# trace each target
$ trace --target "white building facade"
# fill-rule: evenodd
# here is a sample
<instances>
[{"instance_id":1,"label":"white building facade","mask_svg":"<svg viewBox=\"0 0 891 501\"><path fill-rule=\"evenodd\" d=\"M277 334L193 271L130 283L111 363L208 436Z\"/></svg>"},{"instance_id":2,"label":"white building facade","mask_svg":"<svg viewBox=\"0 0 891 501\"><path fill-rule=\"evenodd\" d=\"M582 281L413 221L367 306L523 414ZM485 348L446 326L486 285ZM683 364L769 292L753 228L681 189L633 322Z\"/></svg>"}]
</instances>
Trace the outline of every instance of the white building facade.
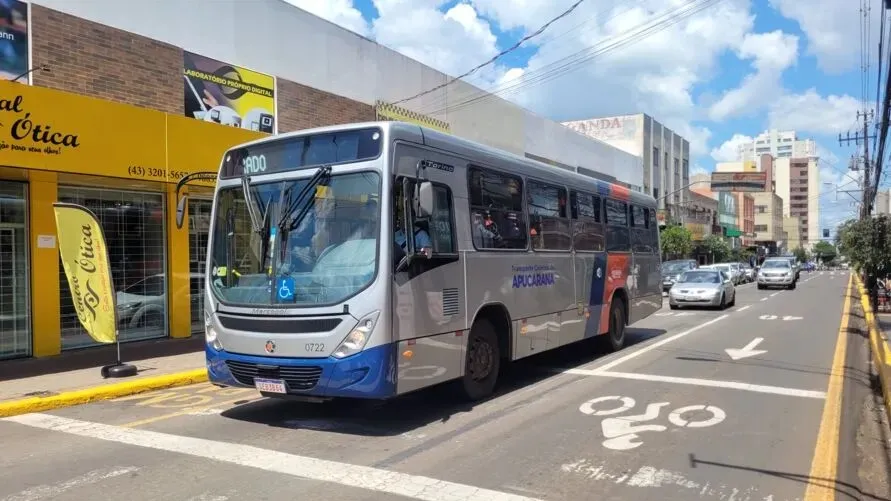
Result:
<instances>
[{"instance_id":1,"label":"white building facade","mask_svg":"<svg viewBox=\"0 0 891 501\"><path fill-rule=\"evenodd\" d=\"M660 209L668 211L670 216L674 218L682 217L683 208L688 204L690 179L689 171L690 153L689 141L677 134L646 114L594 118L576 121L564 122L565 126L587 136L597 139L638 157L642 160L642 171L639 183L645 192L658 199Z\"/></svg>"},{"instance_id":2,"label":"white building facade","mask_svg":"<svg viewBox=\"0 0 891 501\"><path fill-rule=\"evenodd\" d=\"M770 129L759 134L751 142L740 144L738 148L738 160L752 160L760 164L761 154L771 154L775 159L786 158L805 158L817 156L815 141L810 139L798 139L796 131L788 130L784 131L776 129Z\"/></svg>"},{"instance_id":3,"label":"white building facade","mask_svg":"<svg viewBox=\"0 0 891 501\"><path fill-rule=\"evenodd\" d=\"M548 160L552 164L583 171L596 171L599 176L642 191L643 165L640 157L586 137L462 81L450 82L452 78L375 42L317 17L280 0L220 1L209 7L207 2L168 0L137 2L114 0L32 0L37 4L75 16L147 37L222 61L279 77L367 104L395 103L415 113L448 123L451 133L523 156ZM442 87L421 97L404 102L402 100L438 86Z\"/></svg>"}]
</instances>

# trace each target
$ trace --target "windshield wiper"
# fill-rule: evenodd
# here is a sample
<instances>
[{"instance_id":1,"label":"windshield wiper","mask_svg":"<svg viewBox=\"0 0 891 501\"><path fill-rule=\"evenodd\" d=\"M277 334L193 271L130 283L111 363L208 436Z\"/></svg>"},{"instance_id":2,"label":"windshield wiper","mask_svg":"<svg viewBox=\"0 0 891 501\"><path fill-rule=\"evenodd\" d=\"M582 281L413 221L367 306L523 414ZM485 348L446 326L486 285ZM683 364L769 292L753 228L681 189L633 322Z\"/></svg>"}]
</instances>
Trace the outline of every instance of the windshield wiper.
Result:
<instances>
[{"instance_id":1,"label":"windshield wiper","mask_svg":"<svg viewBox=\"0 0 891 501\"><path fill-rule=\"evenodd\" d=\"M316 172L306 185L300 192L295 200L291 203L290 196L291 192L289 189L288 206L287 210L282 213L278 226L285 232L290 232L299 226L311 207L312 198L307 199L309 194L315 191L316 187L330 178L332 167L329 165L322 165Z\"/></svg>"}]
</instances>

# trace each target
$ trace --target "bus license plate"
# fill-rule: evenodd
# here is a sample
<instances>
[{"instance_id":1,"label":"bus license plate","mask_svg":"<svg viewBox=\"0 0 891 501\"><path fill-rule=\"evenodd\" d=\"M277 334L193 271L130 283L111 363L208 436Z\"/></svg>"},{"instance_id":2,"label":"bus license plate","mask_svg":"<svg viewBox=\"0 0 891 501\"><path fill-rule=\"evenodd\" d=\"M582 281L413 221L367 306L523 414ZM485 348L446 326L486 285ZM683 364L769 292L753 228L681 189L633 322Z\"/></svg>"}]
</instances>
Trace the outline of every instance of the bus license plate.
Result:
<instances>
[{"instance_id":1,"label":"bus license plate","mask_svg":"<svg viewBox=\"0 0 891 501\"><path fill-rule=\"evenodd\" d=\"M286 394L287 392L284 380L255 378L255 388L261 392L272 393Z\"/></svg>"}]
</instances>

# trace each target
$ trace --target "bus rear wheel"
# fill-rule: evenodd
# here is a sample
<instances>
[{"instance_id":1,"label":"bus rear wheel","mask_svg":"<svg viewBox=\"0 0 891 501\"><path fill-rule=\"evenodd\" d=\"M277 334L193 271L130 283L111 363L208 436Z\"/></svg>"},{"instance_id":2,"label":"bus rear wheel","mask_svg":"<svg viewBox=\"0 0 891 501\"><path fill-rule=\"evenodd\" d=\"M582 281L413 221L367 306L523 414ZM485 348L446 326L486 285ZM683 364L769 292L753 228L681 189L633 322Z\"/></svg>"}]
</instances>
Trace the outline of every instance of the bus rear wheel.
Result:
<instances>
[{"instance_id":1,"label":"bus rear wheel","mask_svg":"<svg viewBox=\"0 0 891 501\"><path fill-rule=\"evenodd\" d=\"M501 357L497 335L493 326L488 320L480 319L475 322L470 332L467 348L464 374L461 381L464 395L470 400L478 400L488 397L494 392L500 369L500 361Z\"/></svg>"},{"instance_id":2,"label":"bus rear wheel","mask_svg":"<svg viewBox=\"0 0 891 501\"><path fill-rule=\"evenodd\" d=\"M609 327L608 336L609 348L613 351L621 350L624 346L625 340L625 308L624 301L616 297L611 303L609 317Z\"/></svg>"}]
</instances>

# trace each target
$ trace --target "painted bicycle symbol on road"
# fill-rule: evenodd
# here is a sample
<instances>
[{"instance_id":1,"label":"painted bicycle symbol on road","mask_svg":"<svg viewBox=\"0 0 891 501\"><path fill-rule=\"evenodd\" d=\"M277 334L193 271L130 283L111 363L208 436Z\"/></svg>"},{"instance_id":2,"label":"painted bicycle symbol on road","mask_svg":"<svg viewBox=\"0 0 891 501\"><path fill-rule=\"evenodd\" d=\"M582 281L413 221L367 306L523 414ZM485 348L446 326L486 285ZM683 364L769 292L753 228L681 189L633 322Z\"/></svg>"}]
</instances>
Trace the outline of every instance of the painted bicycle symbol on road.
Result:
<instances>
[{"instance_id":1,"label":"painted bicycle symbol on road","mask_svg":"<svg viewBox=\"0 0 891 501\"><path fill-rule=\"evenodd\" d=\"M642 414L605 418L601 424L603 434L605 438L602 445L607 448L615 450L628 450L636 448L643 444L639 434L645 432L664 432L669 428L661 424L635 424L658 420L663 409L671 404L668 402L649 403ZM726 413L720 408L710 405L690 405L675 409L669 413L667 418L670 424L682 428L703 428L717 425L726 419ZM636 402L632 397L618 396L603 396L586 401L578 409L584 414L594 416L615 416L635 408ZM601 405L612 401L619 405Z\"/></svg>"}]
</instances>

